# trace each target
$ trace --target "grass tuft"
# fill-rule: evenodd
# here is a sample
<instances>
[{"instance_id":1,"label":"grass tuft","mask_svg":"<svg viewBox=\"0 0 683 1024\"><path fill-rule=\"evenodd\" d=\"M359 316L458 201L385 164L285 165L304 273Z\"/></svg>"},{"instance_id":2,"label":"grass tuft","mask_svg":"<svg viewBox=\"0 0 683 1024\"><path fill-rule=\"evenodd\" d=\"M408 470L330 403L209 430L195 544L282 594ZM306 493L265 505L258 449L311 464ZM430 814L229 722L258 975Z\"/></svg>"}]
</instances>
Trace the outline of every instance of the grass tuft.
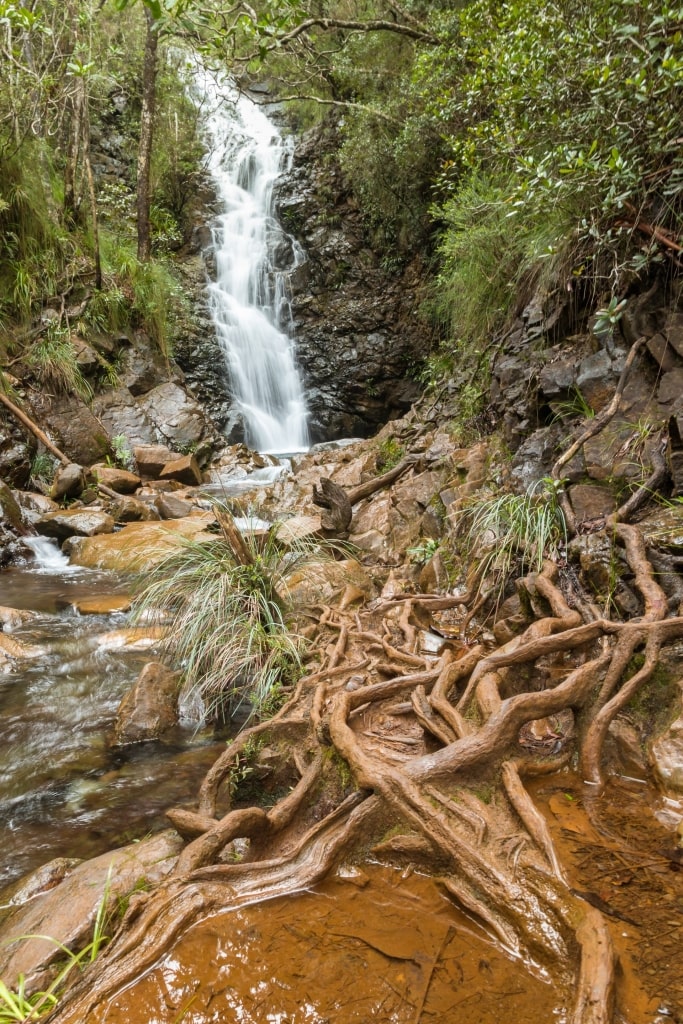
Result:
<instances>
[{"instance_id":1,"label":"grass tuft","mask_svg":"<svg viewBox=\"0 0 683 1024\"><path fill-rule=\"evenodd\" d=\"M280 701L283 688L300 674L303 639L289 630L294 601L287 586L294 576L312 579L319 575L321 563L331 558L317 539L299 540L284 546L276 539L274 526L264 540L248 533L244 538L249 560L247 564L239 561L223 524L218 535L210 542L187 541L154 569L136 603L137 614L155 617L166 626L165 655L183 672L184 684L181 698L187 706L203 705L206 717L229 717L245 702L251 706L251 713L263 717ZM224 509L218 514L219 523L228 513Z\"/></svg>"}]
</instances>

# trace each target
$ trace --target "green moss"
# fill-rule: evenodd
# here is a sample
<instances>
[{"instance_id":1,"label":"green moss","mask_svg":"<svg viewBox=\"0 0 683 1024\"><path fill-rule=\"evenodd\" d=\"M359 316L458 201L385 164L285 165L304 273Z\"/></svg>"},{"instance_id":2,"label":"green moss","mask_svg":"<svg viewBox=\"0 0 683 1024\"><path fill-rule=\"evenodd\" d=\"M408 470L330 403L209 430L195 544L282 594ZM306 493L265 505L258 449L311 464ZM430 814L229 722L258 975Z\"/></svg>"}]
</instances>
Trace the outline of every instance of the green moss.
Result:
<instances>
[{"instance_id":1,"label":"green moss","mask_svg":"<svg viewBox=\"0 0 683 1024\"><path fill-rule=\"evenodd\" d=\"M387 472L396 466L405 457L405 447L394 437L388 437L378 445L377 464L377 468L379 472Z\"/></svg>"}]
</instances>

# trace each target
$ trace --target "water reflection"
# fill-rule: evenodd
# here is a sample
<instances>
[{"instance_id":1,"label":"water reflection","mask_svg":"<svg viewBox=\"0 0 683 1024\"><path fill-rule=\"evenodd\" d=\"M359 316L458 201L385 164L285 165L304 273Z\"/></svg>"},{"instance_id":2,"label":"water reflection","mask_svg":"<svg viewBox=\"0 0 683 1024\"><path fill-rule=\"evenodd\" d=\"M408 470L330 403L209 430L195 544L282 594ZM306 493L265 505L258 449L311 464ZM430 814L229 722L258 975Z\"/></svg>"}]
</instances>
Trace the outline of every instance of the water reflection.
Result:
<instances>
[{"instance_id":1,"label":"water reflection","mask_svg":"<svg viewBox=\"0 0 683 1024\"><path fill-rule=\"evenodd\" d=\"M89 857L165 825L164 810L194 793L204 773L223 747L209 731L197 734L194 727L179 728L162 743L150 743L118 750L110 749L109 738L120 700L155 652L108 648L101 638L126 624L124 613L81 615L74 608L82 599L125 593L126 581L110 574L81 569L64 573L44 563L0 571L0 606L36 611L35 617L12 630L11 640L32 654L7 660L0 678L0 824L3 834L0 886L56 856Z\"/></svg>"}]
</instances>

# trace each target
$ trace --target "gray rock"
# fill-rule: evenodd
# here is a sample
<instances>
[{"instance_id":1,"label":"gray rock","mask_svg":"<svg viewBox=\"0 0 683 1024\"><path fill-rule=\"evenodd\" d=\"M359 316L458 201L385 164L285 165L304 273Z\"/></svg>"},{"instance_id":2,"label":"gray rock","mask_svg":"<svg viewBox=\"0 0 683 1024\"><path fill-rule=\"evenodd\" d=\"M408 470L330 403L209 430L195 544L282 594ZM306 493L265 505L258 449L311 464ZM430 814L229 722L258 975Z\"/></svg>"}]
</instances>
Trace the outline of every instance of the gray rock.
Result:
<instances>
[{"instance_id":1,"label":"gray rock","mask_svg":"<svg viewBox=\"0 0 683 1024\"><path fill-rule=\"evenodd\" d=\"M92 410L77 396L50 396L42 392L40 395L32 395L30 405L34 418L57 442L57 446L74 462L83 465L89 465L102 459L109 451L109 430L98 417L95 402Z\"/></svg>"},{"instance_id":2,"label":"gray rock","mask_svg":"<svg viewBox=\"0 0 683 1024\"><path fill-rule=\"evenodd\" d=\"M679 400L683 394L683 367L678 367L662 375L660 386L657 393L657 401L665 405Z\"/></svg>"},{"instance_id":3,"label":"gray rock","mask_svg":"<svg viewBox=\"0 0 683 1024\"><path fill-rule=\"evenodd\" d=\"M96 397L93 402L93 409L106 430L109 436L125 435L130 445L142 445L155 444L159 440L154 426L127 388L117 388ZM99 460L91 459L91 463Z\"/></svg>"},{"instance_id":4,"label":"gray rock","mask_svg":"<svg viewBox=\"0 0 683 1024\"><path fill-rule=\"evenodd\" d=\"M137 400L138 406L147 420L154 425L158 440L172 447L181 448L200 442L213 433L213 429L199 403L177 384L169 382L160 385Z\"/></svg>"},{"instance_id":5,"label":"gray rock","mask_svg":"<svg viewBox=\"0 0 683 1024\"><path fill-rule=\"evenodd\" d=\"M597 412L611 400L617 376L614 371L611 358L606 350L603 349L587 357L580 362L576 379L576 385L586 400Z\"/></svg>"}]
</instances>

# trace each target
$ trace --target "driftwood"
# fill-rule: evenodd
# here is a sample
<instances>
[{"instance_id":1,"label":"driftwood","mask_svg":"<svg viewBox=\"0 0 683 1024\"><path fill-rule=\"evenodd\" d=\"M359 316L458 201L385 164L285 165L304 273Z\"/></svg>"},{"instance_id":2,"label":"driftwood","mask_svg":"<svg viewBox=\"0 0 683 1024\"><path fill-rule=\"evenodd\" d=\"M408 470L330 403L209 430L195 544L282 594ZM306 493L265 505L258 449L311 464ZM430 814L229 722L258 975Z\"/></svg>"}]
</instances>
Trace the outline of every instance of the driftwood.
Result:
<instances>
[{"instance_id":1,"label":"driftwood","mask_svg":"<svg viewBox=\"0 0 683 1024\"><path fill-rule=\"evenodd\" d=\"M323 530L337 536L347 536L352 518L352 506L346 491L328 478L321 478L320 483L320 489L313 485L313 500L315 504L325 510L321 516L321 523Z\"/></svg>"},{"instance_id":2,"label":"driftwood","mask_svg":"<svg viewBox=\"0 0 683 1024\"><path fill-rule=\"evenodd\" d=\"M395 482L402 475L419 462L419 455L409 455L389 471L347 491L327 478L320 479L320 488L313 484L313 502L326 510L321 517L321 523L324 531L335 536L345 537L349 533L352 517L352 507L360 501Z\"/></svg>"}]
</instances>

